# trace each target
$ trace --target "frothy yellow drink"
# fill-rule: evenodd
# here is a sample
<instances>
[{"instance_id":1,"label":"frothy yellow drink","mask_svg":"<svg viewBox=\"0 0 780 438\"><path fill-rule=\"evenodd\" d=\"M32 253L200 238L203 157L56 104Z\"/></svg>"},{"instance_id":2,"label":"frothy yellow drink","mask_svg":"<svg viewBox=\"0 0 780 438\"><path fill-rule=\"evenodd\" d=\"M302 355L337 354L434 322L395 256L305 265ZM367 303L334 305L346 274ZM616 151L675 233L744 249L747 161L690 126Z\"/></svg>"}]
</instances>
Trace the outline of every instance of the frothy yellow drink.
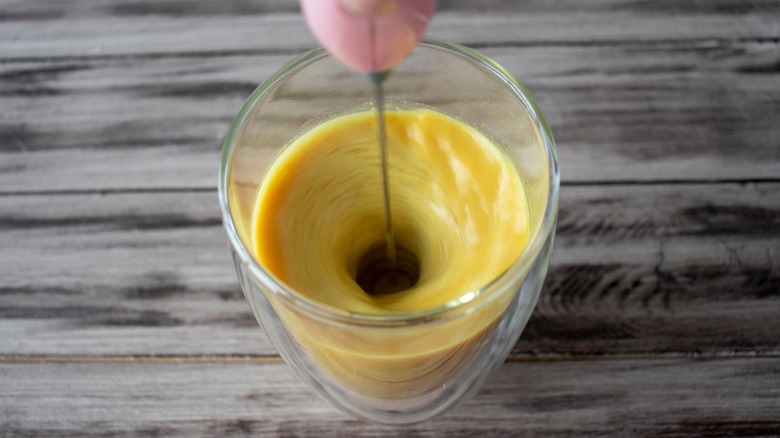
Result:
<instances>
[{"instance_id":1,"label":"frothy yellow drink","mask_svg":"<svg viewBox=\"0 0 780 438\"><path fill-rule=\"evenodd\" d=\"M419 259L419 279L410 289L386 295L370 295L356 281L362 257L385 242L385 222L375 112L367 111L345 115L322 123L297 138L282 152L266 175L259 190L252 223L253 254L268 271L295 291L325 306L363 315L387 315L425 310L474 297L473 293L500 276L519 256L529 241L529 209L523 185L513 164L491 140L472 127L431 109L386 112L386 120L391 206L396 244ZM389 398L420 394L456 375L458 364L486 337L498 316L505 310L507 301L497 301L456 321L435 323L423 334L417 329L334 328L283 304L274 304L277 312L300 345L309 351L309 356L332 377L359 393Z\"/></svg>"}]
</instances>

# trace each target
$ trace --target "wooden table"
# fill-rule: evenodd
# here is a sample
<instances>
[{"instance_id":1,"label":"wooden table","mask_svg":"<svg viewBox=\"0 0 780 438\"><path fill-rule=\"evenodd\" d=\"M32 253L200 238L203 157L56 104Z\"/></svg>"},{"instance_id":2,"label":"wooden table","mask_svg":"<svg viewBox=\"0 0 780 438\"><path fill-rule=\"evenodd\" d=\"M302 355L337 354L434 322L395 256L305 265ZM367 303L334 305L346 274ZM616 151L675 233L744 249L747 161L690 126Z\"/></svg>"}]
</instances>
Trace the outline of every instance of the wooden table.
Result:
<instances>
[{"instance_id":1,"label":"wooden table","mask_svg":"<svg viewBox=\"0 0 780 438\"><path fill-rule=\"evenodd\" d=\"M430 33L474 47L497 60L529 87L546 113L558 142L563 179L557 242L547 283L529 325L508 361L477 396L444 417L406 429L382 428L349 418L316 397L278 357L254 319L238 285L220 219L215 186L221 142L232 119L253 88L295 54L315 45L293 0L257 0L0 0L0 436L151 436L322 435L476 436L598 434L656 436L780 434L780 1L744 0L442 0Z\"/></svg>"}]
</instances>

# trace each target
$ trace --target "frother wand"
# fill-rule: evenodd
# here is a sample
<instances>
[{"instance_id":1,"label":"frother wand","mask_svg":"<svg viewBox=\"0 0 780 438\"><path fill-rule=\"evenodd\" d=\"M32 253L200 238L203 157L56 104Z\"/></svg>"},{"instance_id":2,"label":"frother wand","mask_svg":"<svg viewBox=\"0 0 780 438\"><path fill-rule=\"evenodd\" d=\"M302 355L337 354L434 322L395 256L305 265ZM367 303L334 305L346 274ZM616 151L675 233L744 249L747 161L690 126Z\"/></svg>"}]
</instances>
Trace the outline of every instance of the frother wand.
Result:
<instances>
[{"instance_id":1,"label":"frother wand","mask_svg":"<svg viewBox=\"0 0 780 438\"><path fill-rule=\"evenodd\" d=\"M383 84L392 69L408 55L424 34L435 10L436 0L301 0L302 9L308 25L321 44L334 56L353 70L366 74L374 90L374 100L377 116L377 131L382 177L383 200L386 230L386 257L391 266L392 278L388 279L391 289L396 289L395 271L397 264L396 246L392 223L384 114Z\"/></svg>"}]
</instances>

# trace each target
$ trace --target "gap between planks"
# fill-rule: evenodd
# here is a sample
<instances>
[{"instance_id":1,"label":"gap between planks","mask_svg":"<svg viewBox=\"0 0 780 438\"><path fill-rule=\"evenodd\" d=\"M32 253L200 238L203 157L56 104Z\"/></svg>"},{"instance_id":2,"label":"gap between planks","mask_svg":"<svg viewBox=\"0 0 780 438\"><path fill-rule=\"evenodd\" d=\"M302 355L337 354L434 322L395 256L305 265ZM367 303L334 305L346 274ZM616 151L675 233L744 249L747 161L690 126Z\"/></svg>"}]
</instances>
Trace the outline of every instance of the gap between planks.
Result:
<instances>
[{"instance_id":1,"label":"gap between planks","mask_svg":"<svg viewBox=\"0 0 780 438\"><path fill-rule=\"evenodd\" d=\"M257 356L234 355L180 356L167 356L163 355L147 356L118 355L114 356L66 355L6 355L0 357L0 363L103 363L109 364L126 363L181 364L225 364L244 363L267 364L284 364L283 358L275 355ZM598 354L589 355L573 354L514 354L507 357L504 363L541 362L589 361L657 360L681 359L702 360L724 360L770 358L780 358L780 349L761 352L733 352L727 351L702 353L688 352L642 353Z\"/></svg>"},{"instance_id":2,"label":"gap between planks","mask_svg":"<svg viewBox=\"0 0 780 438\"><path fill-rule=\"evenodd\" d=\"M706 179L668 180L664 179L643 181L639 180L602 180L580 181L560 181L561 187L633 186L684 185L751 184L780 184L780 178L758 178L756 179ZM9 191L0 191L0 197L31 196L83 195L89 195L96 194L101 195L124 194L159 193L204 193L217 192L217 187L199 187L173 187L139 188L97 189L55 190Z\"/></svg>"}]
</instances>

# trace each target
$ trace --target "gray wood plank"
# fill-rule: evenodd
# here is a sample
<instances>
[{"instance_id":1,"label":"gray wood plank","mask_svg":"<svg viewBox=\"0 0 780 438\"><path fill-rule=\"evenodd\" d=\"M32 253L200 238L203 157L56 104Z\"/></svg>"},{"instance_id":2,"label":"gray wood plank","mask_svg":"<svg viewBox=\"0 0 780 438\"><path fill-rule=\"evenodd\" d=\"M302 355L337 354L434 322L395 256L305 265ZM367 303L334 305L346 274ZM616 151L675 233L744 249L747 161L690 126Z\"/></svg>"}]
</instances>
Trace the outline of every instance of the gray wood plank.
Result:
<instances>
[{"instance_id":1,"label":"gray wood plank","mask_svg":"<svg viewBox=\"0 0 780 438\"><path fill-rule=\"evenodd\" d=\"M211 2L204 0L158 0L151 2L144 0L58 0L54 2L31 2L23 0L1 0L0 5L4 10L3 20L22 20L29 19L52 20L77 17L146 16L185 17L219 15L226 16L299 12L299 0L227 0L220 2ZM638 14L657 13L688 13L729 15L760 11L770 13L780 11L780 4L775 0L708 0L704 2L682 3L676 0L657 0L651 3L641 0L528 0L522 3L511 0L437 0L437 12L468 12L472 13L497 12L532 13L556 11L563 13L584 12L603 12L621 10Z\"/></svg>"},{"instance_id":2,"label":"gray wood plank","mask_svg":"<svg viewBox=\"0 0 780 438\"><path fill-rule=\"evenodd\" d=\"M0 26L0 58L13 59L52 57L224 52L247 51L299 51L314 44L294 1L250 2L163 1L158 4L135 1L109 2L99 0L55 2L53 7L37 2L5 0L3 7L5 19ZM527 3L497 1L482 5L478 2L446 2L432 24L430 34L470 45L517 43L527 44L606 43L628 41L654 41L753 38L776 38L780 33L779 7L776 1L753 1L723 0L685 5L669 0L652 5L640 0L601 0L579 1L570 0L565 2L536 1Z\"/></svg>"},{"instance_id":3,"label":"gray wood plank","mask_svg":"<svg viewBox=\"0 0 780 438\"><path fill-rule=\"evenodd\" d=\"M11 249L0 252L0 330L9 335L0 340L2 353L117 354L275 354L274 350L255 321L237 283L219 213L216 192L209 193L15 197L1 197L0 247Z\"/></svg>"},{"instance_id":4,"label":"gray wood plank","mask_svg":"<svg viewBox=\"0 0 780 438\"><path fill-rule=\"evenodd\" d=\"M600 47L494 48L484 50L529 85L547 115L558 142L564 183L598 181L706 180L777 179L780 174L780 132L774 116L780 109L780 77L775 66L780 62L780 43L738 43L721 45L675 45L650 48L638 46ZM285 62L288 56L232 56L224 57L0 64L2 107L0 118L0 192L28 191L214 187L220 145L235 113L255 86Z\"/></svg>"},{"instance_id":5,"label":"gray wood plank","mask_svg":"<svg viewBox=\"0 0 780 438\"><path fill-rule=\"evenodd\" d=\"M705 184L563 187L555 252L545 288L531 320L514 353L519 354L608 354L679 353L730 354L734 352L780 352L777 334L780 330L780 267L780 184ZM217 206L216 193L148 193L34 196L0 196L0 283L0 355L274 355L274 351L255 322L237 284Z\"/></svg>"},{"instance_id":6,"label":"gray wood plank","mask_svg":"<svg viewBox=\"0 0 780 438\"><path fill-rule=\"evenodd\" d=\"M776 383L780 374L780 359L744 359L704 361L678 360L579 361L513 363L503 365L475 397L442 418L405 428L380 427L349 418L312 394L285 364L160 364L138 363L105 364L85 363L49 364L0 363L0 431L10 436L66 437L99 436L392 436L502 436L513 435L576 436L591 435L672 437L685 436L773 436L780 433L780 389Z\"/></svg>"}]
</instances>

